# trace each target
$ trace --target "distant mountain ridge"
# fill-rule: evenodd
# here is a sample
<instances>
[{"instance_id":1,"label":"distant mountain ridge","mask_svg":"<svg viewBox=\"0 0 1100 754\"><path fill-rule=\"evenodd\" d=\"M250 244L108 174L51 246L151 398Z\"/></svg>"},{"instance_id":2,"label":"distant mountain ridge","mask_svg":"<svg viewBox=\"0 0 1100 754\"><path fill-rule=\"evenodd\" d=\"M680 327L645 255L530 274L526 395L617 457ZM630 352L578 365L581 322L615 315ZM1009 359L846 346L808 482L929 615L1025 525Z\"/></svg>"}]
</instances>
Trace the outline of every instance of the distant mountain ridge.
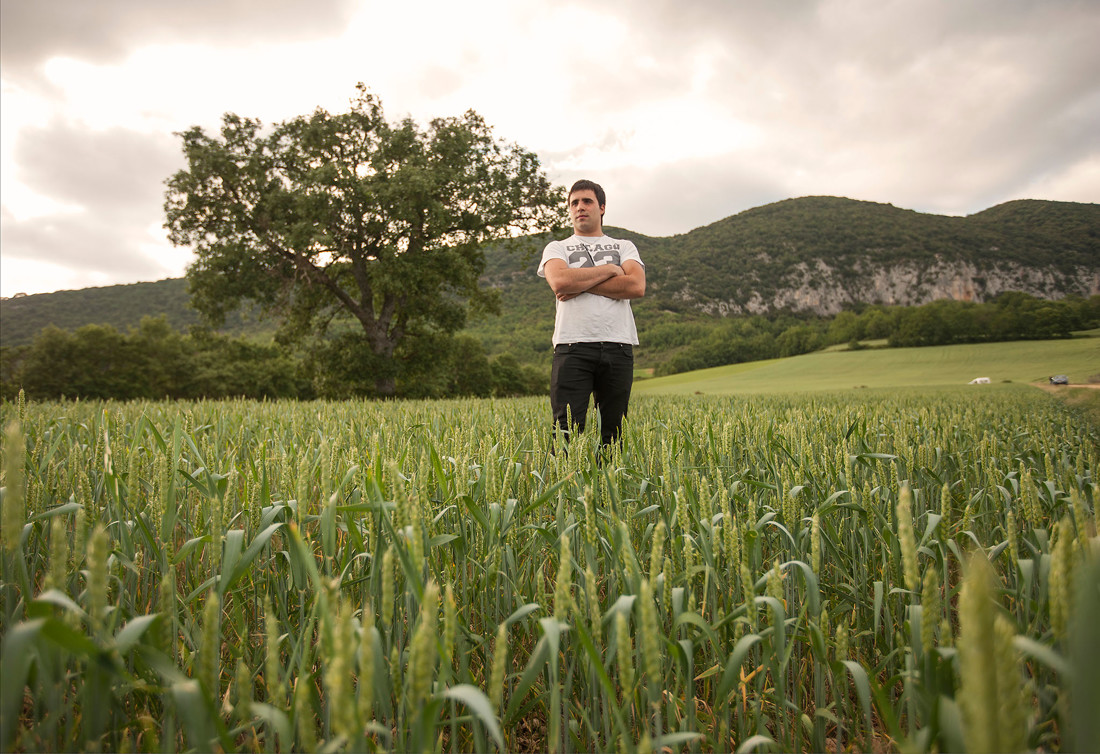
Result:
<instances>
[{"instance_id":1,"label":"distant mountain ridge","mask_svg":"<svg viewBox=\"0 0 1100 754\"><path fill-rule=\"evenodd\" d=\"M765 314L782 310L830 315L857 304L917 305L944 298L982 302L1010 289L1049 299L1100 294L1100 204L1023 200L1008 202L964 218L926 214L877 203L833 197L803 197L757 207L681 235L654 239L624 229L608 228L609 234L635 240L647 265L648 296L636 304L640 330L663 312L706 315ZM124 332L147 315L165 314L171 326L182 330L200 320L188 306L185 279L166 280L27 296L0 301L0 341L5 347L29 343L37 331L49 323L70 331L86 324L109 324ZM554 300L533 273L548 234L523 238L516 254L495 247L486 251L485 283L501 292L503 315L510 325L550 325ZM273 323L237 317L225 328L232 333L271 330Z\"/></svg>"},{"instance_id":2,"label":"distant mountain ridge","mask_svg":"<svg viewBox=\"0 0 1100 754\"><path fill-rule=\"evenodd\" d=\"M1013 201L965 218L924 214L883 204L828 197L806 197L755 208L664 242L653 259L665 272L660 282L661 295L713 314L766 313L784 309L830 315L854 304L917 305L941 298L981 302L1009 289L1047 298L1100 293L1100 205L1034 201Z\"/></svg>"}]
</instances>

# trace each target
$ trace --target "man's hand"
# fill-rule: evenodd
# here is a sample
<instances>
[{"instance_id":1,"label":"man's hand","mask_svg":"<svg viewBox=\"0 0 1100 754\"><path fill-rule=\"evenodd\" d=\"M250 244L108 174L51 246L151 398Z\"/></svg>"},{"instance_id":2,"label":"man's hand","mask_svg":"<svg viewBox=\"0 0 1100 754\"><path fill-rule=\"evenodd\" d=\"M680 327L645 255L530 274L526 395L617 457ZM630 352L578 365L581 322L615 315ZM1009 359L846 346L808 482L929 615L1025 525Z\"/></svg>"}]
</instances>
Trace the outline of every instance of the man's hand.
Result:
<instances>
[{"instance_id":1,"label":"man's hand","mask_svg":"<svg viewBox=\"0 0 1100 754\"><path fill-rule=\"evenodd\" d=\"M645 270L643 265L634 260L627 260L624 264L622 275L612 277L591 287L587 292L618 300L639 298L644 296L646 285Z\"/></svg>"}]
</instances>

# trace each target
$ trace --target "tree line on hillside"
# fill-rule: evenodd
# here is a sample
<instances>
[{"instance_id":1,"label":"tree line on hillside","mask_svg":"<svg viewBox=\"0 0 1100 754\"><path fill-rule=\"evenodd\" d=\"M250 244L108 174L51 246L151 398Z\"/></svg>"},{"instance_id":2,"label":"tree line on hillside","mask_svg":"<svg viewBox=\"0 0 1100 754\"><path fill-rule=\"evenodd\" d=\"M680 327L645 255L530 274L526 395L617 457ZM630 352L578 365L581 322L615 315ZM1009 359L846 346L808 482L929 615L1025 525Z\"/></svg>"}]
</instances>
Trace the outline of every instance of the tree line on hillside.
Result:
<instances>
[{"instance_id":1,"label":"tree line on hillside","mask_svg":"<svg viewBox=\"0 0 1100 754\"><path fill-rule=\"evenodd\" d=\"M88 325L69 333L51 325L38 333L32 345L0 348L0 392L9 401L23 388L30 399L188 399L241 397L255 399L335 399L380 397L372 372L373 355L355 328L291 345L232 337L197 328L185 334L174 330L163 317L145 319L126 334L106 325ZM944 300L917 307L869 306L828 318L810 319L789 314L686 321L648 321L641 334L646 352L663 356L654 372L663 375L715 366L808 353L830 345L847 343L854 350L865 346L865 341L883 340L895 347L1070 337L1074 331L1100 326L1100 296L1050 301L1012 291L985 305ZM546 394L549 371L505 353L490 358L481 342L470 335L438 333L404 345L396 354L399 367L395 395L402 398L493 397Z\"/></svg>"},{"instance_id":2,"label":"tree line on hillside","mask_svg":"<svg viewBox=\"0 0 1100 754\"><path fill-rule=\"evenodd\" d=\"M173 329L164 317L144 318L139 326L123 334L110 325L86 325L70 333L50 325L39 332L32 345L0 348L0 395L12 401L22 388L27 398L37 400L78 399L215 399L237 397L256 399L335 399L379 397L369 367L371 353L360 337L348 332L314 344L308 349L227 336L197 327L185 335ZM397 398L502 397L546 393L548 376L534 366L522 365L509 353L490 359L476 338L439 336L422 351L398 354Z\"/></svg>"},{"instance_id":3,"label":"tree line on hillside","mask_svg":"<svg viewBox=\"0 0 1100 754\"><path fill-rule=\"evenodd\" d=\"M1100 295L1085 299L1073 296L1054 302L1019 292L1007 292L986 303L941 300L914 307L867 306L857 310L846 310L831 318L806 319L787 314L774 317L757 316L725 319L712 326L696 322L679 329L666 328L646 342L650 347L667 347L674 350L669 358L655 368L658 376L729 364L810 353L827 346L847 343L851 349L862 348L865 340L886 340L889 347L908 347L1003 341L1068 338L1075 331L1100 326Z\"/></svg>"}]
</instances>

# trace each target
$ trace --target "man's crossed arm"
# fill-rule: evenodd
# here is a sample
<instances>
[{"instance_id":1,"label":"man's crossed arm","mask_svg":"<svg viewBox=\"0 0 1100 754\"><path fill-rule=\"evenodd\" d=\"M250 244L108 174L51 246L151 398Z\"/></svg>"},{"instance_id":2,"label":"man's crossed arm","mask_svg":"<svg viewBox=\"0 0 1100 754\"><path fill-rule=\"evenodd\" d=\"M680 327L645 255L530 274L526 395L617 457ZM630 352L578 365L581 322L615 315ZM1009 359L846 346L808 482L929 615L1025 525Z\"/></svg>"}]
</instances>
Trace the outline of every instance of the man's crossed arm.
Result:
<instances>
[{"instance_id":1,"label":"man's crossed arm","mask_svg":"<svg viewBox=\"0 0 1100 754\"><path fill-rule=\"evenodd\" d=\"M646 283L644 266L634 260L627 260L622 266L611 264L592 267L570 268L563 259L550 259L544 266L543 270L548 283L559 301L569 300L584 292L592 293L614 299L632 299L644 296Z\"/></svg>"}]
</instances>

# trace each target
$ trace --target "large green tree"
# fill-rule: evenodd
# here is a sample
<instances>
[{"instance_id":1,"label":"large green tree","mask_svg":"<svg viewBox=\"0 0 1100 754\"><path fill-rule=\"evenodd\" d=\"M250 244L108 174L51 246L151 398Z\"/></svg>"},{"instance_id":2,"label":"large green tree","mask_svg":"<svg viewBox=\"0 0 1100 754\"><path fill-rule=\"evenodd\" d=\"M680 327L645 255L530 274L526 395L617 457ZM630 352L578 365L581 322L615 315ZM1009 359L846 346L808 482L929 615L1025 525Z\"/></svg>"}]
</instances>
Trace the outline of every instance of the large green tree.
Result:
<instances>
[{"instance_id":1,"label":"large green tree","mask_svg":"<svg viewBox=\"0 0 1100 754\"><path fill-rule=\"evenodd\" d=\"M187 272L194 305L215 324L246 299L281 318L288 335L322 335L332 322L351 319L360 327L370 355L369 377L379 395L394 395L400 368L397 358L419 339L453 333L464 326L468 307L495 311L494 294L479 287L484 244L548 228L562 222L562 194L548 182L534 153L497 139L478 113L435 119L423 129L411 117L392 123L385 119L380 101L360 85L348 112L332 114L322 109L266 128L257 120L226 113L219 136L210 136L197 126L181 134L187 167L168 179L165 207L171 242L193 248L197 257Z\"/></svg>"}]
</instances>

